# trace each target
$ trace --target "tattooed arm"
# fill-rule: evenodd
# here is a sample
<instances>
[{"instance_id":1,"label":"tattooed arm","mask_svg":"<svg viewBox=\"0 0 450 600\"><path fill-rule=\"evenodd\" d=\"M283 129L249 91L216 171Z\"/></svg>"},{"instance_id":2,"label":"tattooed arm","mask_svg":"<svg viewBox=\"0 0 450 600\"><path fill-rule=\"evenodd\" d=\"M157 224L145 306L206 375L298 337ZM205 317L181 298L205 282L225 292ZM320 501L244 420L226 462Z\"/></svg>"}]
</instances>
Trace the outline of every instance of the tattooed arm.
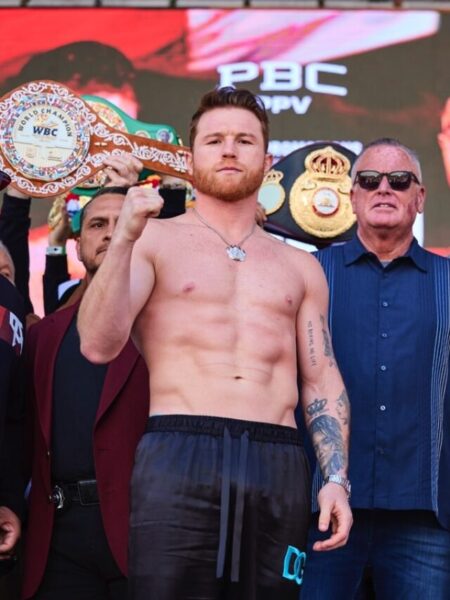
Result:
<instances>
[{"instance_id":1,"label":"tattooed arm","mask_svg":"<svg viewBox=\"0 0 450 600\"><path fill-rule=\"evenodd\" d=\"M297 333L299 364L302 387L302 403L306 424L323 476L337 475L346 478L348 469L348 450L350 415L350 409L346 391L334 357L327 321L328 305L328 290L325 278L320 265L312 258L305 278L305 294L297 318ZM335 483L328 483L321 489L318 498L320 508L319 529L325 532L331 524L331 535L326 541L315 543L314 550L330 550L346 543L352 520L346 493L343 487Z\"/></svg>"},{"instance_id":2,"label":"tattooed arm","mask_svg":"<svg viewBox=\"0 0 450 600\"><path fill-rule=\"evenodd\" d=\"M334 404L325 398L321 399L316 398L305 406L305 420L323 476L339 475L347 478L348 460L348 446L349 424L348 397L344 388Z\"/></svg>"}]
</instances>

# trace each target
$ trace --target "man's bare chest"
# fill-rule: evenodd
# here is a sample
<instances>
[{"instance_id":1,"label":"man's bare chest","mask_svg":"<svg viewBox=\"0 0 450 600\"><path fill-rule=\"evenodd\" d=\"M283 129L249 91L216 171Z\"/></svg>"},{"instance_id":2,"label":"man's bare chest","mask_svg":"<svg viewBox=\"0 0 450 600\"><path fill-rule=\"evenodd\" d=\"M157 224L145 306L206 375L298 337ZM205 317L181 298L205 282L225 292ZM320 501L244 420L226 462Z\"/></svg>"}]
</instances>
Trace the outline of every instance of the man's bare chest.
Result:
<instances>
[{"instance_id":1,"label":"man's bare chest","mask_svg":"<svg viewBox=\"0 0 450 600\"><path fill-rule=\"evenodd\" d=\"M225 244L214 240L188 240L180 244L166 244L156 263L154 297L161 299L184 299L192 303L199 302L219 303L239 309L249 306L264 306L291 313L297 311L304 293L303 281L295 267L284 257L283 253L272 249L265 241L250 240L244 247L246 254L244 261L234 260L230 257Z\"/></svg>"}]
</instances>

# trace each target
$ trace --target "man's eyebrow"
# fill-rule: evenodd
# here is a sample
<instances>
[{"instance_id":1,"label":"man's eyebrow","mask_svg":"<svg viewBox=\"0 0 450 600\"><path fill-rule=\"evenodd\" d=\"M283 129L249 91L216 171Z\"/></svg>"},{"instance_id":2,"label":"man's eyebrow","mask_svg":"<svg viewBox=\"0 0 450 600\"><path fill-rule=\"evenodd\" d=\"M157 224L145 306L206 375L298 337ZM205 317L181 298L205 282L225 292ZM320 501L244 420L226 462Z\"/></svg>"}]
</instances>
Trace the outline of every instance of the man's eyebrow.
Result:
<instances>
[{"instance_id":1,"label":"man's eyebrow","mask_svg":"<svg viewBox=\"0 0 450 600\"><path fill-rule=\"evenodd\" d=\"M91 217L88 216L87 221L87 223L89 223L93 221L107 221L107 217L103 216L97 216L95 215Z\"/></svg>"},{"instance_id":2,"label":"man's eyebrow","mask_svg":"<svg viewBox=\"0 0 450 600\"><path fill-rule=\"evenodd\" d=\"M215 132L213 133L209 133L202 136L205 140L206 139L214 137L223 137L228 134L221 132ZM248 137L254 139L256 139L256 135L253 134L249 132L239 132L235 134L232 134L238 137Z\"/></svg>"},{"instance_id":3,"label":"man's eyebrow","mask_svg":"<svg viewBox=\"0 0 450 600\"><path fill-rule=\"evenodd\" d=\"M221 132L214 132L212 133L207 133L200 137L203 137L205 139L213 137L223 137L224 134Z\"/></svg>"},{"instance_id":4,"label":"man's eyebrow","mask_svg":"<svg viewBox=\"0 0 450 600\"><path fill-rule=\"evenodd\" d=\"M254 139L258 138L257 137L256 135L249 132L241 132L237 134L237 137L248 137Z\"/></svg>"}]
</instances>

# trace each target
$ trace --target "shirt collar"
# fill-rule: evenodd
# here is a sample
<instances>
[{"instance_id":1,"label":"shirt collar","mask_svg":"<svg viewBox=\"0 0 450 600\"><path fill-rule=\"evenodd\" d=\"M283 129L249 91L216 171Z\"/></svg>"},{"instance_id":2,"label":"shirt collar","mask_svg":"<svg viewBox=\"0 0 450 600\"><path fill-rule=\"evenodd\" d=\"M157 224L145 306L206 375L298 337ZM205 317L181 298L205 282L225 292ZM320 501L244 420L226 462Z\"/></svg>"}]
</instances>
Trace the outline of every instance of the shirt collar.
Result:
<instances>
[{"instance_id":1,"label":"shirt collar","mask_svg":"<svg viewBox=\"0 0 450 600\"><path fill-rule=\"evenodd\" d=\"M359 260L363 256L370 256L374 254L367 250L360 241L359 237L356 235L348 242L344 246L345 265L347 266ZM413 238L410 247L404 256L409 258L417 268L425 272L428 270L427 257L427 252L420 246L415 238Z\"/></svg>"}]
</instances>

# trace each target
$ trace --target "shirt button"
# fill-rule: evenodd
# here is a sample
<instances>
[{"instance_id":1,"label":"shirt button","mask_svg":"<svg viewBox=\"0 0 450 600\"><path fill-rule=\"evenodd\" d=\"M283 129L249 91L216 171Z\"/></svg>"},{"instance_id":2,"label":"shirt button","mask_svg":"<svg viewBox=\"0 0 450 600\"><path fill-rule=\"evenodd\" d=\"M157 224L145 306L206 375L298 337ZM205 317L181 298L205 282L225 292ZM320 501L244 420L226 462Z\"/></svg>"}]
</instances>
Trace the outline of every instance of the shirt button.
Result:
<instances>
[{"instance_id":1,"label":"shirt button","mask_svg":"<svg viewBox=\"0 0 450 600\"><path fill-rule=\"evenodd\" d=\"M383 332L382 334L381 332L381 337L383 338L387 338L388 336L389 335L385 332Z\"/></svg>"},{"instance_id":2,"label":"shirt button","mask_svg":"<svg viewBox=\"0 0 450 600\"><path fill-rule=\"evenodd\" d=\"M383 301L382 304L383 307L388 307L389 305L390 304L386 301Z\"/></svg>"},{"instance_id":3,"label":"shirt button","mask_svg":"<svg viewBox=\"0 0 450 600\"><path fill-rule=\"evenodd\" d=\"M386 406L384 405L380 405L380 411L384 411L383 412L386 410Z\"/></svg>"},{"instance_id":4,"label":"shirt button","mask_svg":"<svg viewBox=\"0 0 450 600\"><path fill-rule=\"evenodd\" d=\"M387 370L387 366L385 365L381 365L380 368L381 371L385 371Z\"/></svg>"},{"instance_id":5,"label":"shirt button","mask_svg":"<svg viewBox=\"0 0 450 600\"><path fill-rule=\"evenodd\" d=\"M46 453L46 454L49 459L50 455L50 453L49 449Z\"/></svg>"},{"instance_id":6,"label":"shirt button","mask_svg":"<svg viewBox=\"0 0 450 600\"><path fill-rule=\"evenodd\" d=\"M381 447L377 447L377 453L381 455L384 455L384 449Z\"/></svg>"}]
</instances>

